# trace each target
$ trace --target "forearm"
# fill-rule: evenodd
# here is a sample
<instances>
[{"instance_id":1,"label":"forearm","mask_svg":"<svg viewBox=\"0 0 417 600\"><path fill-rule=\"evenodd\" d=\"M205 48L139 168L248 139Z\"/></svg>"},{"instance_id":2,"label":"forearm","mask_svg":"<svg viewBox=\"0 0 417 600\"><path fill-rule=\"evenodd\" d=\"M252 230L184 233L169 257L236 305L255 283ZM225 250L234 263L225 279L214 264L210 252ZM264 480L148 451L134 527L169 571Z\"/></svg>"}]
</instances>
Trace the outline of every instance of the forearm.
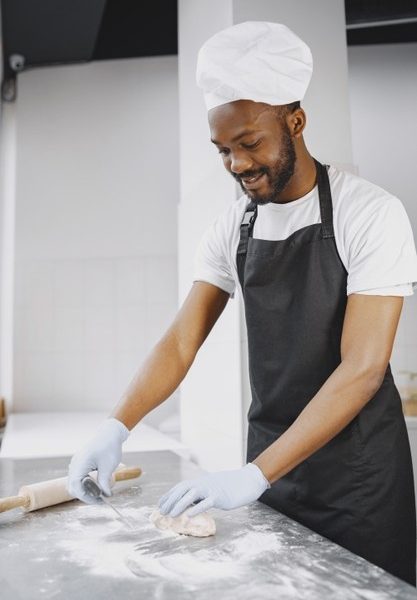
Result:
<instances>
[{"instance_id":1,"label":"forearm","mask_svg":"<svg viewBox=\"0 0 417 600\"><path fill-rule=\"evenodd\" d=\"M142 418L171 395L183 380L193 361L194 355L183 355L172 328L156 345L146 360L137 372L120 401L113 411L112 416L121 421L131 430Z\"/></svg>"},{"instance_id":2,"label":"forearm","mask_svg":"<svg viewBox=\"0 0 417 600\"><path fill-rule=\"evenodd\" d=\"M253 461L262 471L271 484L280 478L316 451L322 447L336 435L353 419L376 392L381 384L381 372L377 372L359 369L355 364L342 362L300 414L296 420L282 436L271 445Z\"/></svg>"}]
</instances>

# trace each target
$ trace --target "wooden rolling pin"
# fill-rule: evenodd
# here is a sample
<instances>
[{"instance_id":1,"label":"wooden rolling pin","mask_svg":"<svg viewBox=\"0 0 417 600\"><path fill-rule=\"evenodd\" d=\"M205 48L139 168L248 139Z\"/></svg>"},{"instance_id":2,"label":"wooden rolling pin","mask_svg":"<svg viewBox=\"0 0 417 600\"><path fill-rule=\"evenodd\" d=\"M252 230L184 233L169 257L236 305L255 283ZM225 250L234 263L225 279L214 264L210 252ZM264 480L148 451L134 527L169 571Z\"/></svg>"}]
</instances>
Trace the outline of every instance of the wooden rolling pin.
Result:
<instances>
[{"instance_id":1,"label":"wooden rolling pin","mask_svg":"<svg viewBox=\"0 0 417 600\"><path fill-rule=\"evenodd\" d=\"M28 485L21 487L17 496L13 496L4 498L0 498L0 512L2 512L16 508L21 507L27 512L36 510L75 499L67 492L67 477L64 477ZM136 478L140 476L143 471L138 467L124 467L118 468L113 474L113 482L122 481ZM95 480L97 476L97 471L90 474Z\"/></svg>"}]
</instances>

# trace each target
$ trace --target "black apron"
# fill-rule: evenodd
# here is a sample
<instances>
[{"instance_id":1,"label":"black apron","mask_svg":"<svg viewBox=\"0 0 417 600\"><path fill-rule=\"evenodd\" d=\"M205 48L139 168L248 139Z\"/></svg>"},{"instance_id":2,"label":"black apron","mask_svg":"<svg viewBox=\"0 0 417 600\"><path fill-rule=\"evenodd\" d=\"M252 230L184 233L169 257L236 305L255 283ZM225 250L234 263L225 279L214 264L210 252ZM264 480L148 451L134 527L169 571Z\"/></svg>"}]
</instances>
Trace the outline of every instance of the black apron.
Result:
<instances>
[{"instance_id":1,"label":"black apron","mask_svg":"<svg viewBox=\"0 0 417 600\"><path fill-rule=\"evenodd\" d=\"M341 362L340 349L343 323L347 301L347 273L339 256L334 237L331 193L326 167L316 162L321 218L321 223L303 227L284 240L272 241L252 238L253 228L257 213L255 204L249 204L242 222L237 257L238 274L243 293L248 337L249 366L252 400L248 415L249 422L247 460L252 461L286 431ZM271 486L261 497L261 501L415 586L416 549L416 517L412 465L408 438L399 395L388 365L382 385L353 421L323 447Z\"/></svg>"}]
</instances>

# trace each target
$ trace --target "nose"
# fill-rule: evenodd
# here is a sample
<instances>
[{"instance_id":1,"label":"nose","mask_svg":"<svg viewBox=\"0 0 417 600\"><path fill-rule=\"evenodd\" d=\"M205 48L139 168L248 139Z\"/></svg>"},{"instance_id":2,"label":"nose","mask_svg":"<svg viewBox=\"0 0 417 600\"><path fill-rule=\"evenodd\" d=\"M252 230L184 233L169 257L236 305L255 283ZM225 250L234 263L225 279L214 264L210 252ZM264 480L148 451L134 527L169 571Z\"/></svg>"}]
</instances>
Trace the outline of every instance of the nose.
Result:
<instances>
[{"instance_id":1,"label":"nose","mask_svg":"<svg viewBox=\"0 0 417 600\"><path fill-rule=\"evenodd\" d=\"M236 152L230 155L230 163L229 168L232 173L239 176L243 173L251 170L253 166L253 163L249 156L242 152Z\"/></svg>"}]
</instances>

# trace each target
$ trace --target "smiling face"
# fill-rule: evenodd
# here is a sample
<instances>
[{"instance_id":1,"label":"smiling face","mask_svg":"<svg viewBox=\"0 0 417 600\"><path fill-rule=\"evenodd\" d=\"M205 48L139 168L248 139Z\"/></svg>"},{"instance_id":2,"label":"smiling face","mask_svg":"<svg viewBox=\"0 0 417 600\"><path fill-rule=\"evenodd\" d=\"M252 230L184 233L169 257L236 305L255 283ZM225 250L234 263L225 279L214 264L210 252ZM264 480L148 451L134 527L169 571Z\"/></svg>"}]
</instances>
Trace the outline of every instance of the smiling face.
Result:
<instances>
[{"instance_id":1,"label":"smiling face","mask_svg":"<svg viewBox=\"0 0 417 600\"><path fill-rule=\"evenodd\" d=\"M252 201L258 204L265 204L278 201L279 194L283 191L293 176L297 157L293 139L286 118L286 109L246 100L240 100L219 106L209 111L209 123L212 141L216 146L223 159L224 166L239 183L242 189Z\"/></svg>"}]
</instances>

